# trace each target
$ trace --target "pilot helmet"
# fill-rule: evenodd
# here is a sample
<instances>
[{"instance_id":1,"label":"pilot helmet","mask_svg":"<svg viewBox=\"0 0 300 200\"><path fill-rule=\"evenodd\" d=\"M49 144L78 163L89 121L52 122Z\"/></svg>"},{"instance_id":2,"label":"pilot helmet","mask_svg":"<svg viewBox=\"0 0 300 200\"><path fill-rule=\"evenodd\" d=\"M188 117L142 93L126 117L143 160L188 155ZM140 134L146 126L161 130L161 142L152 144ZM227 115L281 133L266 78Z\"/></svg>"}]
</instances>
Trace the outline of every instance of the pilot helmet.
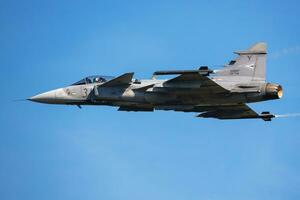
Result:
<instances>
[{"instance_id":1,"label":"pilot helmet","mask_svg":"<svg viewBox=\"0 0 300 200\"><path fill-rule=\"evenodd\" d=\"M94 80L94 82L100 82L100 78L99 77L95 77Z\"/></svg>"}]
</instances>

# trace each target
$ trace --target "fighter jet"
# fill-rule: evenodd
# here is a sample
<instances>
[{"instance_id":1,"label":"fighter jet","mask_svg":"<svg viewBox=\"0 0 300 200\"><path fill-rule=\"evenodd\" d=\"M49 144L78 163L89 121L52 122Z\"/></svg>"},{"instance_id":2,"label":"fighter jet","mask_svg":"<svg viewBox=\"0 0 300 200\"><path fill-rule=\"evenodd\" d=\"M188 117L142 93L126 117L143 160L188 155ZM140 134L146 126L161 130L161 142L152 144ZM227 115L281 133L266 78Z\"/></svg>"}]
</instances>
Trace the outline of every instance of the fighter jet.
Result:
<instances>
[{"instance_id":1,"label":"fighter jet","mask_svg":"<svg viewBox=\"0 0 300 200\"><path fill-rule=\"evenodd\" d=\"M53 90L39 94L28 99L28 100L41 103L54 104L75 105L81 108L82 105L105 105L118 107L118 111L142 111L169 110L187 112L198 112L197 117L207 118L228 119L262 119L265 121L269 121L276 116L268 112L263 112L259 114L250 108L246 103L251 103L276 99L280 99L283 94L282 85L266 82L266 43L257 43L246 50L233 52L237 55L236 59L231 61L218 70L212 70L205 65L195 70L182 70L160 71L154 72L151 79L143 80L133 79L134 72L126 73L118 77L104 76L89 76L69 86ZM174 77L168 79L158 78L166 75Z\"/></svg>"}]
</instances>

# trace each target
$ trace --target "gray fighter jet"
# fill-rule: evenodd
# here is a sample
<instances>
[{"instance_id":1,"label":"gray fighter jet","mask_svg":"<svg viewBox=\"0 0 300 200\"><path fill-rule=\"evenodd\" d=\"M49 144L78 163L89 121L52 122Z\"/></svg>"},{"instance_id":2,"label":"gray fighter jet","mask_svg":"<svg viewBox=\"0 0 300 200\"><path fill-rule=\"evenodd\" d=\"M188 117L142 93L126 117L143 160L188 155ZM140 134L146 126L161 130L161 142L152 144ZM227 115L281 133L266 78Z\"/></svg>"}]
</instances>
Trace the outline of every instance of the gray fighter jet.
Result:
<instances>
[{"instance_id":1,"label":"gray fighter jet","mask_svg":"<svg viewBox=\"0 0 300 200\"><path fill-rule=\"evenodd\" d=\"M134 73L126 73L118 77L100 76L93 76L87 77L69 86L53 90L32 97L27 100L37 102L51 104L77 105L80 109L82 105L106 105L119 107L118 111L141 111L170 110L186 112L195 112L200 113L196 117L224 119L241 119L258 118L269 121L276 116L268 112L262 112L260 115L245 104L281 98L283 93L282 86L275 84L266 82L266 43L257 43L248 49L243 51L236 51L237 58L231 61L219 70L211 70L207 66L203 66L196 70L188 70L158 71L154 72L152 79L144 80L133 79ZM157 76L163 76L165 75L176 75L170 79L157 79Z\"/></svg>"}]
</instances>

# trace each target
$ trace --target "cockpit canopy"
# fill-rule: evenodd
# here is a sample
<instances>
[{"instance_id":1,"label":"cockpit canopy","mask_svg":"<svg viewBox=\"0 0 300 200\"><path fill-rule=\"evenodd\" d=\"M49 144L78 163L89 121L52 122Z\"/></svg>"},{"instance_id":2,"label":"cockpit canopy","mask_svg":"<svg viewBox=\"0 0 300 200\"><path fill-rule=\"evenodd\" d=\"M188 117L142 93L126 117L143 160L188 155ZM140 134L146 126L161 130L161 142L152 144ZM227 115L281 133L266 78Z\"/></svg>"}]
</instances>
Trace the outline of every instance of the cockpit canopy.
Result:
<instances>
[{"instance_id":1,"label":"cockpit canopy","mask_svg":"<svg viewBox=\"0 0 300 200\"><path fill-rule=\"evenodd\" d=\"M81 81L76 82L73 84L71 85L82 85L86 84L99 83L103 83L108 81L114 78L115 77L109 76L103 76L99 75L95 75L93 76L89 76L85 78L80 80Z\"/></svg>"}]
</instances>

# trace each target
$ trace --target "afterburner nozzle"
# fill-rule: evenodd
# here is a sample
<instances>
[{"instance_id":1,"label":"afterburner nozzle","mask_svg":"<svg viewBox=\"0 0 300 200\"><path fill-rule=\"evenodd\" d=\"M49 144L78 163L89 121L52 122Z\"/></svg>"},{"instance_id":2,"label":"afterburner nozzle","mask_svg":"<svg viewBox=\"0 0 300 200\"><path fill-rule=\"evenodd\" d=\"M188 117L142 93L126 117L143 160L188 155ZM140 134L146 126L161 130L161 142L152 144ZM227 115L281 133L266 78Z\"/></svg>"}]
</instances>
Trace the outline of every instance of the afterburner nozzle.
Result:
<instances>
[{"instance_id":1,"label":"afterburner nozzle","mask_svg":"<svg viewBox=\"0 0 300 200\"><path fill-rule=\"evenodd\" d=\"M265 92L265 96L266 94L267 99L278 99L282 98L283 94L283 89L281 85L277 84L268 83L266 86Z\"/></svg>"}]
</instances>

